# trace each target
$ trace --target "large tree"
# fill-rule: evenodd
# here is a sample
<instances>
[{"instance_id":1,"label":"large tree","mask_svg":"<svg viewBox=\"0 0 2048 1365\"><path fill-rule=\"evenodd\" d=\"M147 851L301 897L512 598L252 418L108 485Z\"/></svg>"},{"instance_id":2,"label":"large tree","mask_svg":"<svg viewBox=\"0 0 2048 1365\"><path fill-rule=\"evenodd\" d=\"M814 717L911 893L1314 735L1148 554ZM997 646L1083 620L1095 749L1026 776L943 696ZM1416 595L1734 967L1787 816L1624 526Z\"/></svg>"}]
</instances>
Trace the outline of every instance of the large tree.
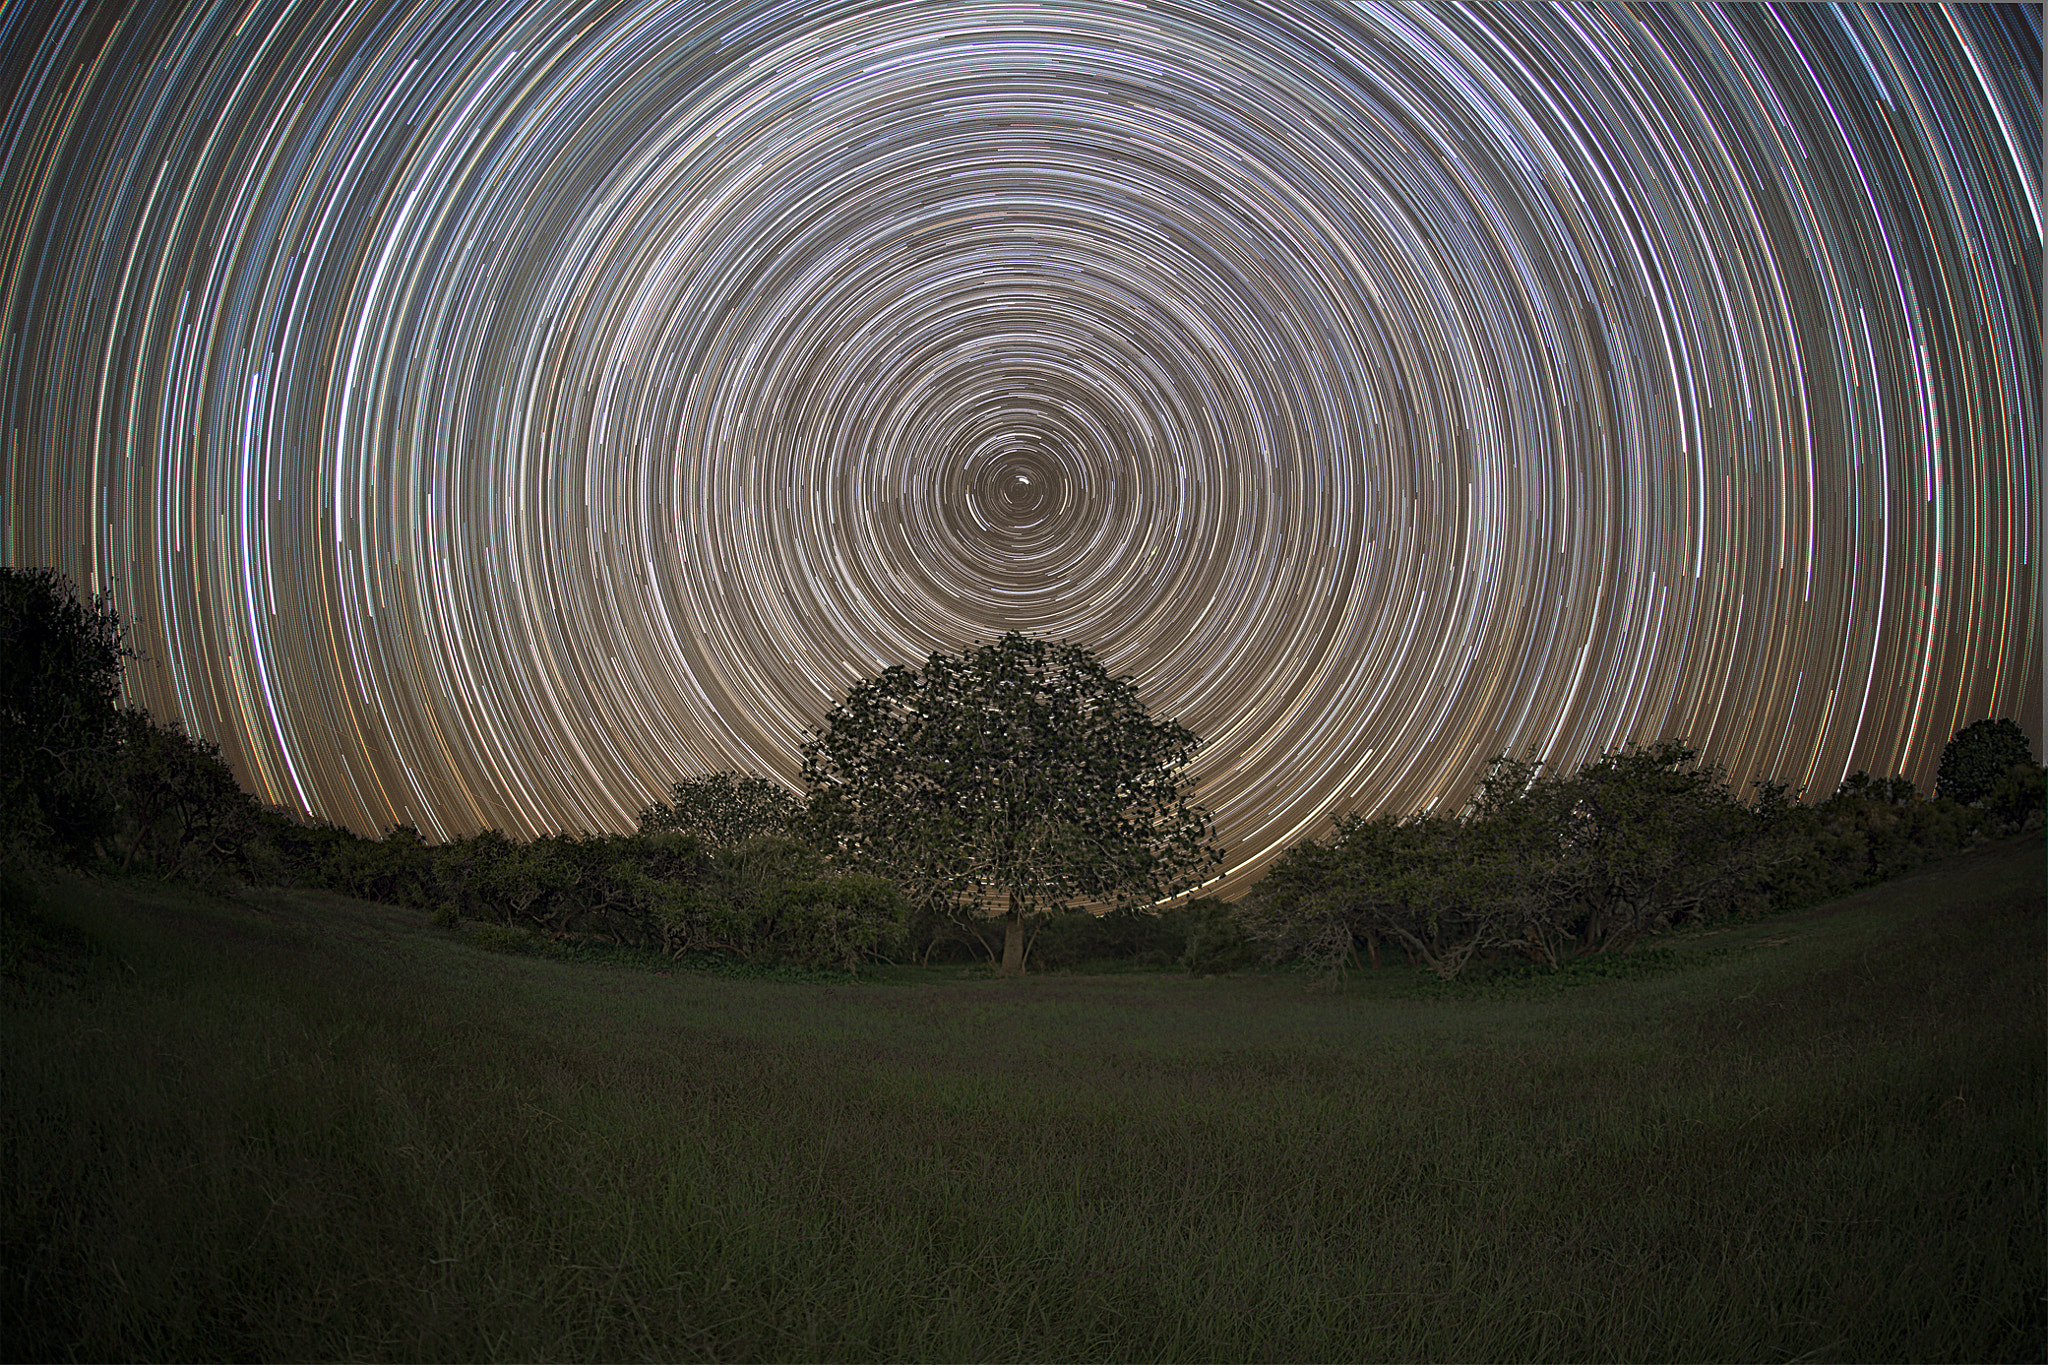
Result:
<instances>
[{"instance_id":1,"label":"large tree","mask_svg":"<svg viewBox=\"0 0 2048 1365\"><path fill-rule=\"evenodd\" d=\"M0 842L81 862L113 825L114 807L111 783L120 740L116 706L124 661L129 655L123 622L105 597L81 598L72 584L52 568L0 568Z\"/></svg>"},{"instance_id":2,"label":"large tree","mask_svg":"<svg viewBox=\"0 0 2048 1365\"><path fill-rule=\"evenodd\" d=\"M1003 973L1024 971L1026 918L1071 904L1124 905L1153 902L1187 889L1211 875L1222 854L1208 842L1209 815L1190 801L1184 773L1200 742L1180 724L1150 718L1130 678L1113 676L1087 649L1012 633L954 655L934 653L920 670L897 666L857 685L833 708L804 751L808 830L824 849L854 865L884 874L923 901L944 903L964 914L1000 913L1006 920Z\"/></svg>"},{"instance_id":3,"label":"large tree","mask_svg":"<svg viewBox=\"0 0 2048 1365\"><path fill-rule=\"evenodd\" d=\"M1981 719L1957 731L1944 747L1937 772L1936 795L1967 805L1989 796L2015 767L2027 768L2033 765L2032 745L2016 722L2009 719Z\"/></svg>"}]
</instances>

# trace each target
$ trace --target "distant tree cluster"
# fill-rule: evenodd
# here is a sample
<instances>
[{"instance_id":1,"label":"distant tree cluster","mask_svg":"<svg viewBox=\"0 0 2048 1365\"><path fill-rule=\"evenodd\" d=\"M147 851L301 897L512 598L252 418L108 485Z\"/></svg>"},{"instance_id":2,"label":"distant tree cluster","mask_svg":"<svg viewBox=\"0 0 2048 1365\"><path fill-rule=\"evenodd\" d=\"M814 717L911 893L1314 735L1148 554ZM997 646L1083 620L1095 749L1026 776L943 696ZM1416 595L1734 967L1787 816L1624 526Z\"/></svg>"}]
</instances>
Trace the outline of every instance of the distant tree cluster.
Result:
<instances>
[{"instance_id":1,"label":"distant tree cluster","mask_svg":"<svg viewBox=\"0 0 2048 1365\"><path fill-rule=\"evenodd\" d=\"M716 955L853 970L899 945L908 910L901 893L887 881L830 866L814 849L786 836L756 835L718 847L676 832L514 839L494 830L429 845L410 826L397 826L375 841L330 824L301 824L274 812L269 823L262 880L272 884L313 886L430 912L449 925L472 920L561 941L587 940L659 950L673 957Z\"/></svg>"},{"instance_id":2,"label":"distant tree cluster","mask_svg":"<svg viewBox=\"0 0 2048 1365\"><path fill-rule=\"evenodd\" d=\"M1087 649L1014 635L860 682L830 711L804 752L804 798L762 778L723 772L681 780L641 811L634 834L516 839L491 830L436 844L401 824L377 839L259 805L238 787L217 746L119 703L126 631L106 599L82 597L53 570L0 568L0 870L58 864L130 875L322 887L512 934L852 970L875 959L983 960L1005 972L1113 961L1223 971L1263 957L1334 973L1393 952L1448 979L1478 958L1510 953L1543 963L1626 948L1664 929L1824 899L2042 819L2044 773L2014 722L1982 720L1959 731L1942 754L1935 800L1922 800L1908 780L1855 774L1817 806L1769 782L1739 801L1718 769L1677 739L1623 748L1562 776L1532 757L1495 759L1464 812L1340 818L1331 837L1293 847L1240 904L1172 900L1200 887L1222 861L1185 771L1199 743L1183 726L1148 716L1130 678L1113 676Z\"/></svg>"},{"instance_id":3,"label":"distant tree cluster","mask_svg":"<svg viewBox=\"0 0 2048 1365\"><path fill-rule=\"evenodd\" d=\"M718 771L701 778L682 780L673 784L665 801L654 802L640 811L637 822L641 834L672 833L688 835L711 847L733 847L757 837L789 835L803 808L789 791L762 778Z\"/></svg>"},{"instance_id":4,"label":"distant tree cluster","mask_svg":"<svg viewBox=\"0 0 2048 1365\"><path fill-rule=\"evenodd\" d=\"M1465 812L1339 819L1332 837L1291 848L1239 906L1239 921L1274 961L1294 961L1334 976L1362 960L1378 966L1386 949L1452 979L1478 956L1514 955L1553 966L1572 956L1626 949L1650 934L1733 916L1796 908L1911 871L1929 861L2041 820L2044 776L2012 722L1989 723L1998 737L1994 757L1979 760L1985 732L1974 725L1952 740L1942 770L1972 773L1971 805L1946 797L1922 801L1910 780L1853 773L1827 801L1807 806L1783 785L1760 782L1750 802L1739 801L1721 771L1680 740L1627 746L1565 775L1549 773L1535 758L1500 757L1492 763Z\"/></svg>"}]
</instances>

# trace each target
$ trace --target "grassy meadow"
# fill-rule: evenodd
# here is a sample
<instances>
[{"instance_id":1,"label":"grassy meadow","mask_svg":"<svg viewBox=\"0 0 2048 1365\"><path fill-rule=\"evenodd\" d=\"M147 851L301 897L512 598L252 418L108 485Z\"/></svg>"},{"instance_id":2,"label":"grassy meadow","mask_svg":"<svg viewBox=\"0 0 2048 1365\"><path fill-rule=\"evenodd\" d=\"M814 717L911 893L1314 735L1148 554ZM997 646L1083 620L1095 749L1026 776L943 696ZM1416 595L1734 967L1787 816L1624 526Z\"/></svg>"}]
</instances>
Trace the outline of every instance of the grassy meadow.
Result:
<instances>
[{"instance_id":1,"label":"grassy meadow","mask_svg":"<svg viewBox=\"0 0 2048 1365\"><path fill-rule=\"evenodd\" d=\"M1333 992L1286 973L1046 975L1008 982L948 969L891 969L859 983L740 979L493 952L414 913L315 892L249 892L233 900L135 882L60 882L7 922L0 1119L7 1189L0 1255L6 1358L469 1359L2038 1360L2048 1356L2045 853L2037 832L1820 908L1668 940L1617 974L1556 979L1499 970L1446 990L1410 968L1357 972Z\"/></svg>"}]
</instances>

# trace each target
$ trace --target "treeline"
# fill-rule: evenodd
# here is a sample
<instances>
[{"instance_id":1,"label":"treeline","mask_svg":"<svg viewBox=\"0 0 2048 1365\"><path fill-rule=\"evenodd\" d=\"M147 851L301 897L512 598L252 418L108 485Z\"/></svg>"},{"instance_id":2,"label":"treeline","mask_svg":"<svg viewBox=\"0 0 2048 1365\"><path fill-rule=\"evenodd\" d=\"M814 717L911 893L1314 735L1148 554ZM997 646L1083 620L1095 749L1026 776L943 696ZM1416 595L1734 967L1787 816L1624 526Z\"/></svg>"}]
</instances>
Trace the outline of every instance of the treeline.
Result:
<instances>
[{"instance_id":1,"label":"treeline","mask_svg":"<svg viewBox=\"0 0 2048 1365\"><path fill-rule=\"evenodd\" d=\"M893 884L869 874L841 871L798 835L800 807L752 819L736 818L730 793L787 795L759 779L722 773L674 784L673 804L724 809L711 823L723 827L722 843L709 842L700 819L679 830L662 818L664 803L641 812L639 831L631 835L551 836L521 842L493 830L435 845L404 825L373 841L331 824L298 822L281 812L262 813L263 836L249 848L248 877L259 884L315 887L420 910L446 923L485 924L561 941L591 940L662 951L674 957L709 956L851 969L876 961L994 964L1002 951L1002 925L959 907L914 903ZM1043 969L1122 961L1153 967L1182 962L1193 927L1230 913L1220 902L1201 901L1167 910L1057 913L1037 921L1031 958Z\"/></svg>"},{"instance_id":2,"label":"treeline","mask_svg":"<svg viewBox=\"0 0 2048 1365\"><path fill-rule=\"evenodd\" d=\"M123 664L131 655L118 617L104 599L81 599L53 570L0 568L0 855L9 870L44 862L144 871L169 879L238 863L258 828L258 806L238 785L216 747L138 709L117 707Z\"/></svg>"},{"instance_id":3,"label":"treeline","mask_svg":"<svg viewBox=\"0 0 2048 1365\"><path fill-rule=\"evenodd\" d=\"M1677 740L1624 748L1562 776L1529 759L1496 759L1464 812L1340 819L1332 837L1295 846L1236 906L1205 899L1163 909L1057 913L1034 921L1030 960L1048 971L1114 963L1214 971L1266 962L1293 963L1323 975L1400 960L1454 978L1475 960L1510 955L1553 966L1586 954L1617 951L1674 928L1801 908L1888 879L2042 820L2044 775L2011 722L1980 722L1950 741L1940 797L1925 800L1907 780L1855 774L1817 805L1766 782L1739 801L1721 771ZM852 969L868 961L997 962L1003 926L970 907L912 903L886 880L840 869L801 838L802 808L788 793L760 779L717 774L674 785L667 800L643 809L636 834L513 839L493 830L438 844L401 825L376 839L255 805L229 781L178 785L205 798L156 815L150 848L186 847L151 868L204 866L250 884L315 887L421 910L445 923L488 924L560 941L592 940L665 952ZM121 826L132 843L142 826L132 818ZM182 743L219 766L208 746Z\"/></svg>"},{"instance_id":4,"label":"treeline","mask_svg":"<svg viewBox=\"0 0 2048 1365\"><path fill-rule=\"evenodd\" d=\"M1005 932L983 904L908 895L887 879L840 864L803 837L810 823L798 798L763 779L721 773L680 783L640 812L636 833L513 838L493 830L434 844L403 824L376 838L259 804L239 787L216 745L117 702L127 649L119 619L105 599L82 599L53 570L0 568L0 907L20 897L22 869L48 864L223 884L313 887L419 909L443 923L506 936L600 942L666 953L852 969L867 961L998 962ZM1296 845L1238 905L1205 900L1098 915L1074 909L1032 916L1028 956L1043 969L1109 963L1225 970L1263 959L1333 973L1396 956L1451 978L1476 959L1514 954L1544 964L1620 949L1671 928L1815 903L2041 821L2044 772L2012 721L1981 721L1957 733L1944 751L1934 800L1922 799L1909 781L1855 775L1817 805L1770 783L1739 800L1722 773L1681 741L1627 747L1563 775L1530 758L1497 758L1464 811L1340 819L1331 837Z\"/></svg>"},{"instance_id":5,"label":"treeline","mask_svg":"<svg viewBox=\"0 0 2048 1365\"><path fill-rule=\"evenodd\" d=\"M847 968L901 945L913 919L902 895L886 881L841 869L789 834L794 799L766 782L723 775L677 786L670 801L648 807L636 834L515 840L493 830L434 845L406 825L369 840L341 827L262 806L239 786L216 745L117 701L129 650L119 616L104 598L83 597L53 569L0 568L0 909L26 898L28 873L49 865L207 883L316 887L424 910L449 924L472 920L503 929L657 949L672 955L721 954Z\"/></svg>"},{"instance_id":6,"label":"treeline","mask_svg":"<svg viewBox=\"0 0 2048 1365\"><path fill-rule=\"evenodd\" d=\"M590 940L662 951L671 956L722 955L852 969L897 946L910 915L898 889L874 876L836 870L815 850L789 836L759 832L727 846L708 846L693 834L647 830L630 835L552 836L522 841L491 830L439 844L426 843L411 827L397 826L375 841L329 825L298 825L282 815L269 815L252 874L267 884L323 887L349 895L417 908L450 926L471 921L560 940Z\"/></svg>"},{"instance_id":7,"label":"treeline","mask_svg":"<svg viewBox=\"0 0 2048 1365\"><path fill-rule=\"evenodd\" d=\"M679 783L639 813L637 832L626 835L552 835L528 840L489 830L446 842L430 842L406 824L369 839L338 825L263 806L240 788L216 745L117 701L129 651L120 618L104 598L85 598L53 570L0 568L0 905L10 909L25 893L24 871L49 865L211 884L317 888L412 908L503 944L533 938L571 943L595 941L668 954L851 969L872 960L995 961L1001 934L969 906L911 902L888 880L837 865L800 836L803 807L792 794L765 780L723 773ZM1191 924L1225 913L1214 904L1167 913L1055 914L1037 921L1034 943L1041 966L1115 959L1157 965L1181 957Z\"/></svg>"},{"instance_id":8,"label":"treeline","mask_svg":"<svg viewBox=\"0 0 2048 1365\"><path fill-rule=\"evenodd\" d=\"M1922 800L1910 780L1854 774L1828 799L1809 806L1781 784L1758 783L1748 803L1737 798L1721 770L1680 740L1629 746L1561 775L1532 758L1496 758L1464 812L1340 819L1331 838L1297 845L1281 858L1236 910L1240 925L1271 961L1294 961L1329 975L1396 953L1448 980L1477 958L1513 955L1553 967L1574 956L1625 949L1649 935L1730 917L1800 908L1899 875L1983 841L2040 821L2044 778L2021 731L2011 721L1984 721L1960 731L1945 749L1935 800Z\"/></svg>"}]
</instances>

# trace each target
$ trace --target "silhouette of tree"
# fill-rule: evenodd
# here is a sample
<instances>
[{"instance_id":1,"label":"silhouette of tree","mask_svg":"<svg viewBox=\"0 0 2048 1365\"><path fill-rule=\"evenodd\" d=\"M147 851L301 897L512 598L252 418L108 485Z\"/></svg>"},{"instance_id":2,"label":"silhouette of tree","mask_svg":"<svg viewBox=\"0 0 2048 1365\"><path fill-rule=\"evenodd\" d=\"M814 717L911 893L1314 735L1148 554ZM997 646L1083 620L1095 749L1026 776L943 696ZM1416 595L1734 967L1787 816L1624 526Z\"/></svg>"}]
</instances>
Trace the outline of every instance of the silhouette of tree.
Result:
<instances>
[{"instance_id":1,"label":"silhouette of tree","mask_svg":"<svg viewBox=\"0 0 2048 1365\"><path fill-rule=\"evenodd\" d=\"M955 655L933 653L921 669L895 667L849 690L805 748L804 775L810 795L806 827L826 852L891 878L924 904L943 903L965 917L996 911L1006 919L1002 972L1014 976L1025 969L1025 919L1070 904L1142 904L1185 890L1209 875L1222 856L1208 841L1209 814L1190 803L1183 773L1200 742L1181 725L1149 717L1129 677L1114 677L1086 648L1013 634Z\"/></svg>"},{"instance_id":2,"label":"silhouette of tree","mask_svg":"<svg viewBox=\"0 0 2048 1365\"><path fill-rule=\"evenodd\" d=\"M130 657L122 621L106 597L81 598L71 583L52 568L0 568L0 839L15 848L78 863L90 855L98 839L111 829L115 814L112 782L120 736L116 706L124 658Z\"/></svg>"},{"instance_id":3,"label":"silhouette of tree","mask_svg":"<svg viewBox=\"0 0 2048 1365\"><path fill-rule=\"evenodd\" d=\"M638 813L639 833L671 832L693 836L706 848L735 847L755 837L787 835L802 806L790 792L766 779L729 772L718 772L672 784L667 801L655 802Z\"/></svg>"},{"instance_id":4,"label":"silhouette of tree","mask_svg":"<svg viewBox=\"0 0 2048 1365\"><path fill-rule=\"evenodd\" d=\"M1944 747L1936 778L1936 796L1969 805L1990 794L2014 767L2030 767L2033 763L2032 747L2020 727L2011 719L1981 719L1959 730Z\"/></svg>"}]
</instances>

